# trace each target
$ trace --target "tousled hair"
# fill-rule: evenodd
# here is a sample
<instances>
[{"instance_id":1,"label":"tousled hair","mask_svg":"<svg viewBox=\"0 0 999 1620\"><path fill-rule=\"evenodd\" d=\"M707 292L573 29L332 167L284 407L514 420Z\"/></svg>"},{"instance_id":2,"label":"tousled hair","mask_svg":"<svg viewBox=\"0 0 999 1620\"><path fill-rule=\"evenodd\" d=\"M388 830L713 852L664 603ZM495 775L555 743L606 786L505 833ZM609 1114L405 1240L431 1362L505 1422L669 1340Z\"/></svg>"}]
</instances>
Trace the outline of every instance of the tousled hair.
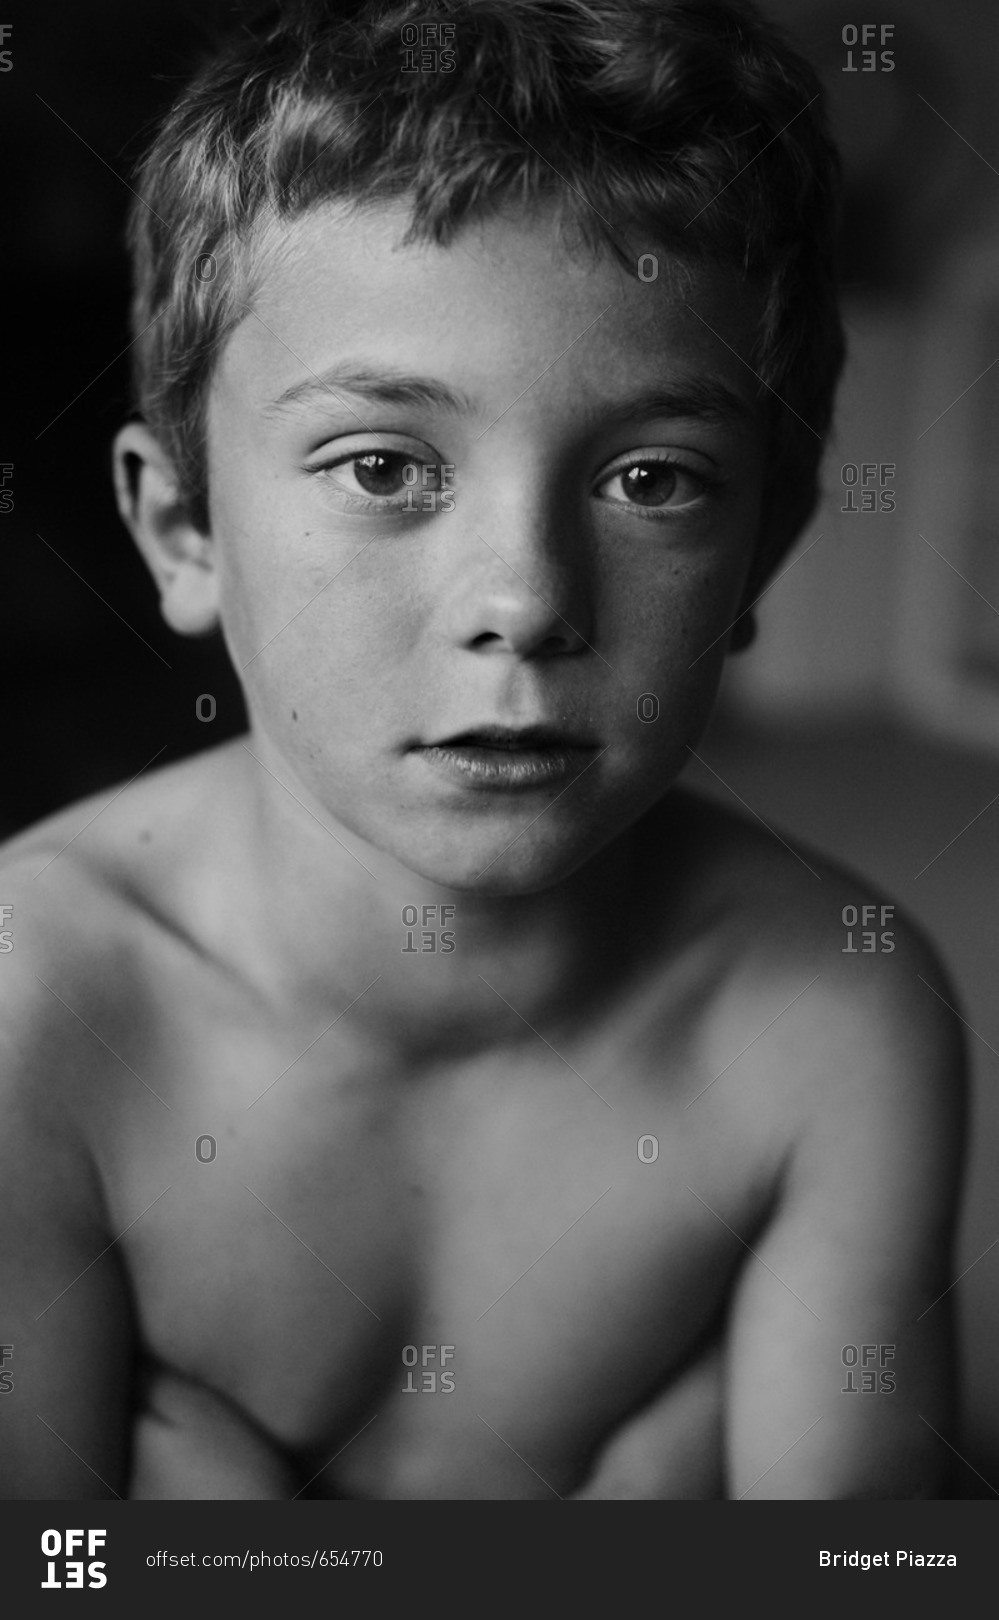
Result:
<instances>
[{"instance_id":1,"label":"tousled hair","mask_svg":"<svg viewBox=\"0 0 999 1620\"><path fill-rule=\"evenodd\" d=\"M686 262L713 261L731 266L766 294L756 353L743 357L756 371L770 432L768 475L771 511L750 584L762 582L807 520L818 498L818 467L844 353L835 272L839 164L824 125L818 79L772 25L743 0L438 0L431 11L418 0L286 0L247 25L205 65L174 103L139 168L127 234L133 260L133 402L170 455L193 523L209 529L204 417L214 360L253 299L254 246L264 227L335 199L361 204L404 198L410 208L406 240L448 244L465 223L507 205L554 204L561 227L579 244L608 248L638 275L640 255L660 245ZM414 71L422 23L436 24L437 71Z\"/></svg>"}]
</instances>

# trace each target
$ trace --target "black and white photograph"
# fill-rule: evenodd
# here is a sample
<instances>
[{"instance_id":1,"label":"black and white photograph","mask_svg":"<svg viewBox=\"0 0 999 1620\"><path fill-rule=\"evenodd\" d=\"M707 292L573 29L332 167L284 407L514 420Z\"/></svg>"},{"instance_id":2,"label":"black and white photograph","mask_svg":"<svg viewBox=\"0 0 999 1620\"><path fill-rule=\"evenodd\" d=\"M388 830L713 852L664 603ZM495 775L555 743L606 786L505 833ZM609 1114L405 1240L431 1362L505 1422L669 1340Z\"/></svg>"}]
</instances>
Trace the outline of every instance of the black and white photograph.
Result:
<instances>
[{"instance_id":1,"label":"black and white photograph","mask_svg":"<svg viewBox=\"0 0 999 1620\"><path fill-rule=\"evenodd\" d=\"M0 482L3 702L0 824L0 1551L23 1571L25 1606L70 1589L204 1613L248 1595L367 1615L432 1577L439 1602L480 1609L521 1535L558 1591L620 1593L625 1546L694 1600L707 1561L782 1603L887 1582L894 1602L984 1573L999 1479L999 125L999 15L988 0L902 0L884 15L815 0L42 0L0 19L6 282Z\"/></svg>"}]
</instances>

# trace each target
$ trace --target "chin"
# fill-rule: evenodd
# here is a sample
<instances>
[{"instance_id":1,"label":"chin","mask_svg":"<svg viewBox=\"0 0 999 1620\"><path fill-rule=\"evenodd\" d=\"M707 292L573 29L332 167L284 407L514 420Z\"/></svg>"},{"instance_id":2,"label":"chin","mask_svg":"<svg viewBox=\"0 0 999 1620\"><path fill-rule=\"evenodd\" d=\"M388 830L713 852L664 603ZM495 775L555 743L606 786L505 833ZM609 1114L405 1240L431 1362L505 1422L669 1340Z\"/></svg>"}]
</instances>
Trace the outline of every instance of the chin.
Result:
<instances>
[{"instance_id":1,"label":"chin","mask_svg":"<svg viewBox=\"0 0 999 1620\"><path fill-rule=\"evenodd\" d=\"M610 840L606 834L595 836L591 830L567 829L562 837L553 836L550 828L544 838L532 835L532 829L525 829L518 838L517 831L465 838L430 836L418 846L392 848L391 853L413 872L440 887L464 893L501 897L535 895L558 886L595 856Z\"/></svg>"}]
</instances>

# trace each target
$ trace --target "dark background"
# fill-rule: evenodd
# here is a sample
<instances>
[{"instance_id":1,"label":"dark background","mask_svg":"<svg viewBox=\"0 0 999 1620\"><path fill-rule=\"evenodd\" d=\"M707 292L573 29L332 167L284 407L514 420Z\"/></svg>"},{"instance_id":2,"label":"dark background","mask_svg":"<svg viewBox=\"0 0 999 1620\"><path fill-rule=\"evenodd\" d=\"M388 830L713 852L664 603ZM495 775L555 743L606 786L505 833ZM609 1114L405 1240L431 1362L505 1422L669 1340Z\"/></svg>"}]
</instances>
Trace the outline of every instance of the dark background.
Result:
<instances>
[{"instance_id":1,"label":"dark background","mask_svg":"<svg viewBox=\"0 0 999 1620\"><path fill-rule=\"evenodd\" d=\"M5 706L5 757L18 766L4 773L0 833L9 832L69 800L131 775L165 744L159 764L220 740L242 726L242 701L220 638L184 641L163 626L149 577L116 513L110 476L110 442L128 409L128 268L122 243L132 168L152 129L219 26L240 9L217 1L144 0L140 6L107 0L92 6L50 1L13 15L12 70L0 80L8 238L17 248L10 265L5 347L19 364L17 389L7 394L2 460L13 463L14 512L4 516L2 688L14 701ZM203 691L216 697L216 720L199 723L194 704Z\"/></svg>"},{"instance_id":2,"label":"dark background","mask_svg":"<svg viewBox=\"0 0 999 1620\"><path fill-rule=\"evenodd\" d=\"M766 597L757 647L730 665L717 720L701 751L717 776L695 768L691 778L721 798L735 794L764 819L844 859L864 874L857 901L900 899L939 940L961 990L974 1067L975 1127L954 1297L964 1329L965 1412L960 1493L999 1495L999 1246L999 1090L999 922L999 658L997 654L999 483L992 472L999 393L999 306L987 289L999 286L999 9L989 0L906 0L866 19L894 23L893 72L849 73L842 30L866 15L826 0L769 0L763 9L784 21L824 76L848 177L844 259L851 352L835 441L827 459L828 500L801 544L825 533ZM0 835L8 835L73 799L126 782L159 752L160 765L240 729L243 703L219 639L183 641L160 622L153 588L113 506L109 441L127 412L128 273L121 239L131 168L157 119L221 26L253 9L220 0L98 0L90 5L49 0L6 10L13 70L0 75L0 120L6 253L3 356L6 385L0 449L14 508L0 515L0 678L3 694ZM842 464L866 460L897 464L898 504L891 518L842 519ZM201 724L194 708L201 693L215 698L216 719ZM920 531L950 560L946 566L929 558ZM968 443L978 446L970 469L955 470ZM944 425L923 437L926 422L947 409ZM963 280L966 265L995 269Z\"/></svg>"}]
</instances>

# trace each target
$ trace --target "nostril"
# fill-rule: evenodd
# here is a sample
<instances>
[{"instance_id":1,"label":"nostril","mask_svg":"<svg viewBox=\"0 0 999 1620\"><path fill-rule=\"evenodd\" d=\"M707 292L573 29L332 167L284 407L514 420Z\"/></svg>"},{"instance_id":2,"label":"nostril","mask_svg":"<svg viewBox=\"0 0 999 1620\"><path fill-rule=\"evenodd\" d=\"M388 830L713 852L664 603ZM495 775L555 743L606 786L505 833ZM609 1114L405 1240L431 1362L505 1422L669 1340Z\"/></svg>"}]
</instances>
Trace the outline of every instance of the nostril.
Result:
<instances>
[{"instance_id":1,"label":"nostril","mask_svg":"<svg viewBox=\"0 0 999 1620\"><path fill-rule=\"evenodd\" d=\"M537 649L539 655L553 655L568 651L570 647L570 635L557 633L546 638Z\"/></svg>"},{"instance_id":2,"label":"nostril","mask_svg":"<svg viewBox=\"0 0 999 1620\"><path fill-rule=\"evenodd\" d=\"M506 651L524 656L543 657L566 654L575 649L576 638L569 632L563 633L559 632L553 633L538 641L526 636L487 631L474 636L467 642L471 651Z\"/></svg>"}]
</instances>

